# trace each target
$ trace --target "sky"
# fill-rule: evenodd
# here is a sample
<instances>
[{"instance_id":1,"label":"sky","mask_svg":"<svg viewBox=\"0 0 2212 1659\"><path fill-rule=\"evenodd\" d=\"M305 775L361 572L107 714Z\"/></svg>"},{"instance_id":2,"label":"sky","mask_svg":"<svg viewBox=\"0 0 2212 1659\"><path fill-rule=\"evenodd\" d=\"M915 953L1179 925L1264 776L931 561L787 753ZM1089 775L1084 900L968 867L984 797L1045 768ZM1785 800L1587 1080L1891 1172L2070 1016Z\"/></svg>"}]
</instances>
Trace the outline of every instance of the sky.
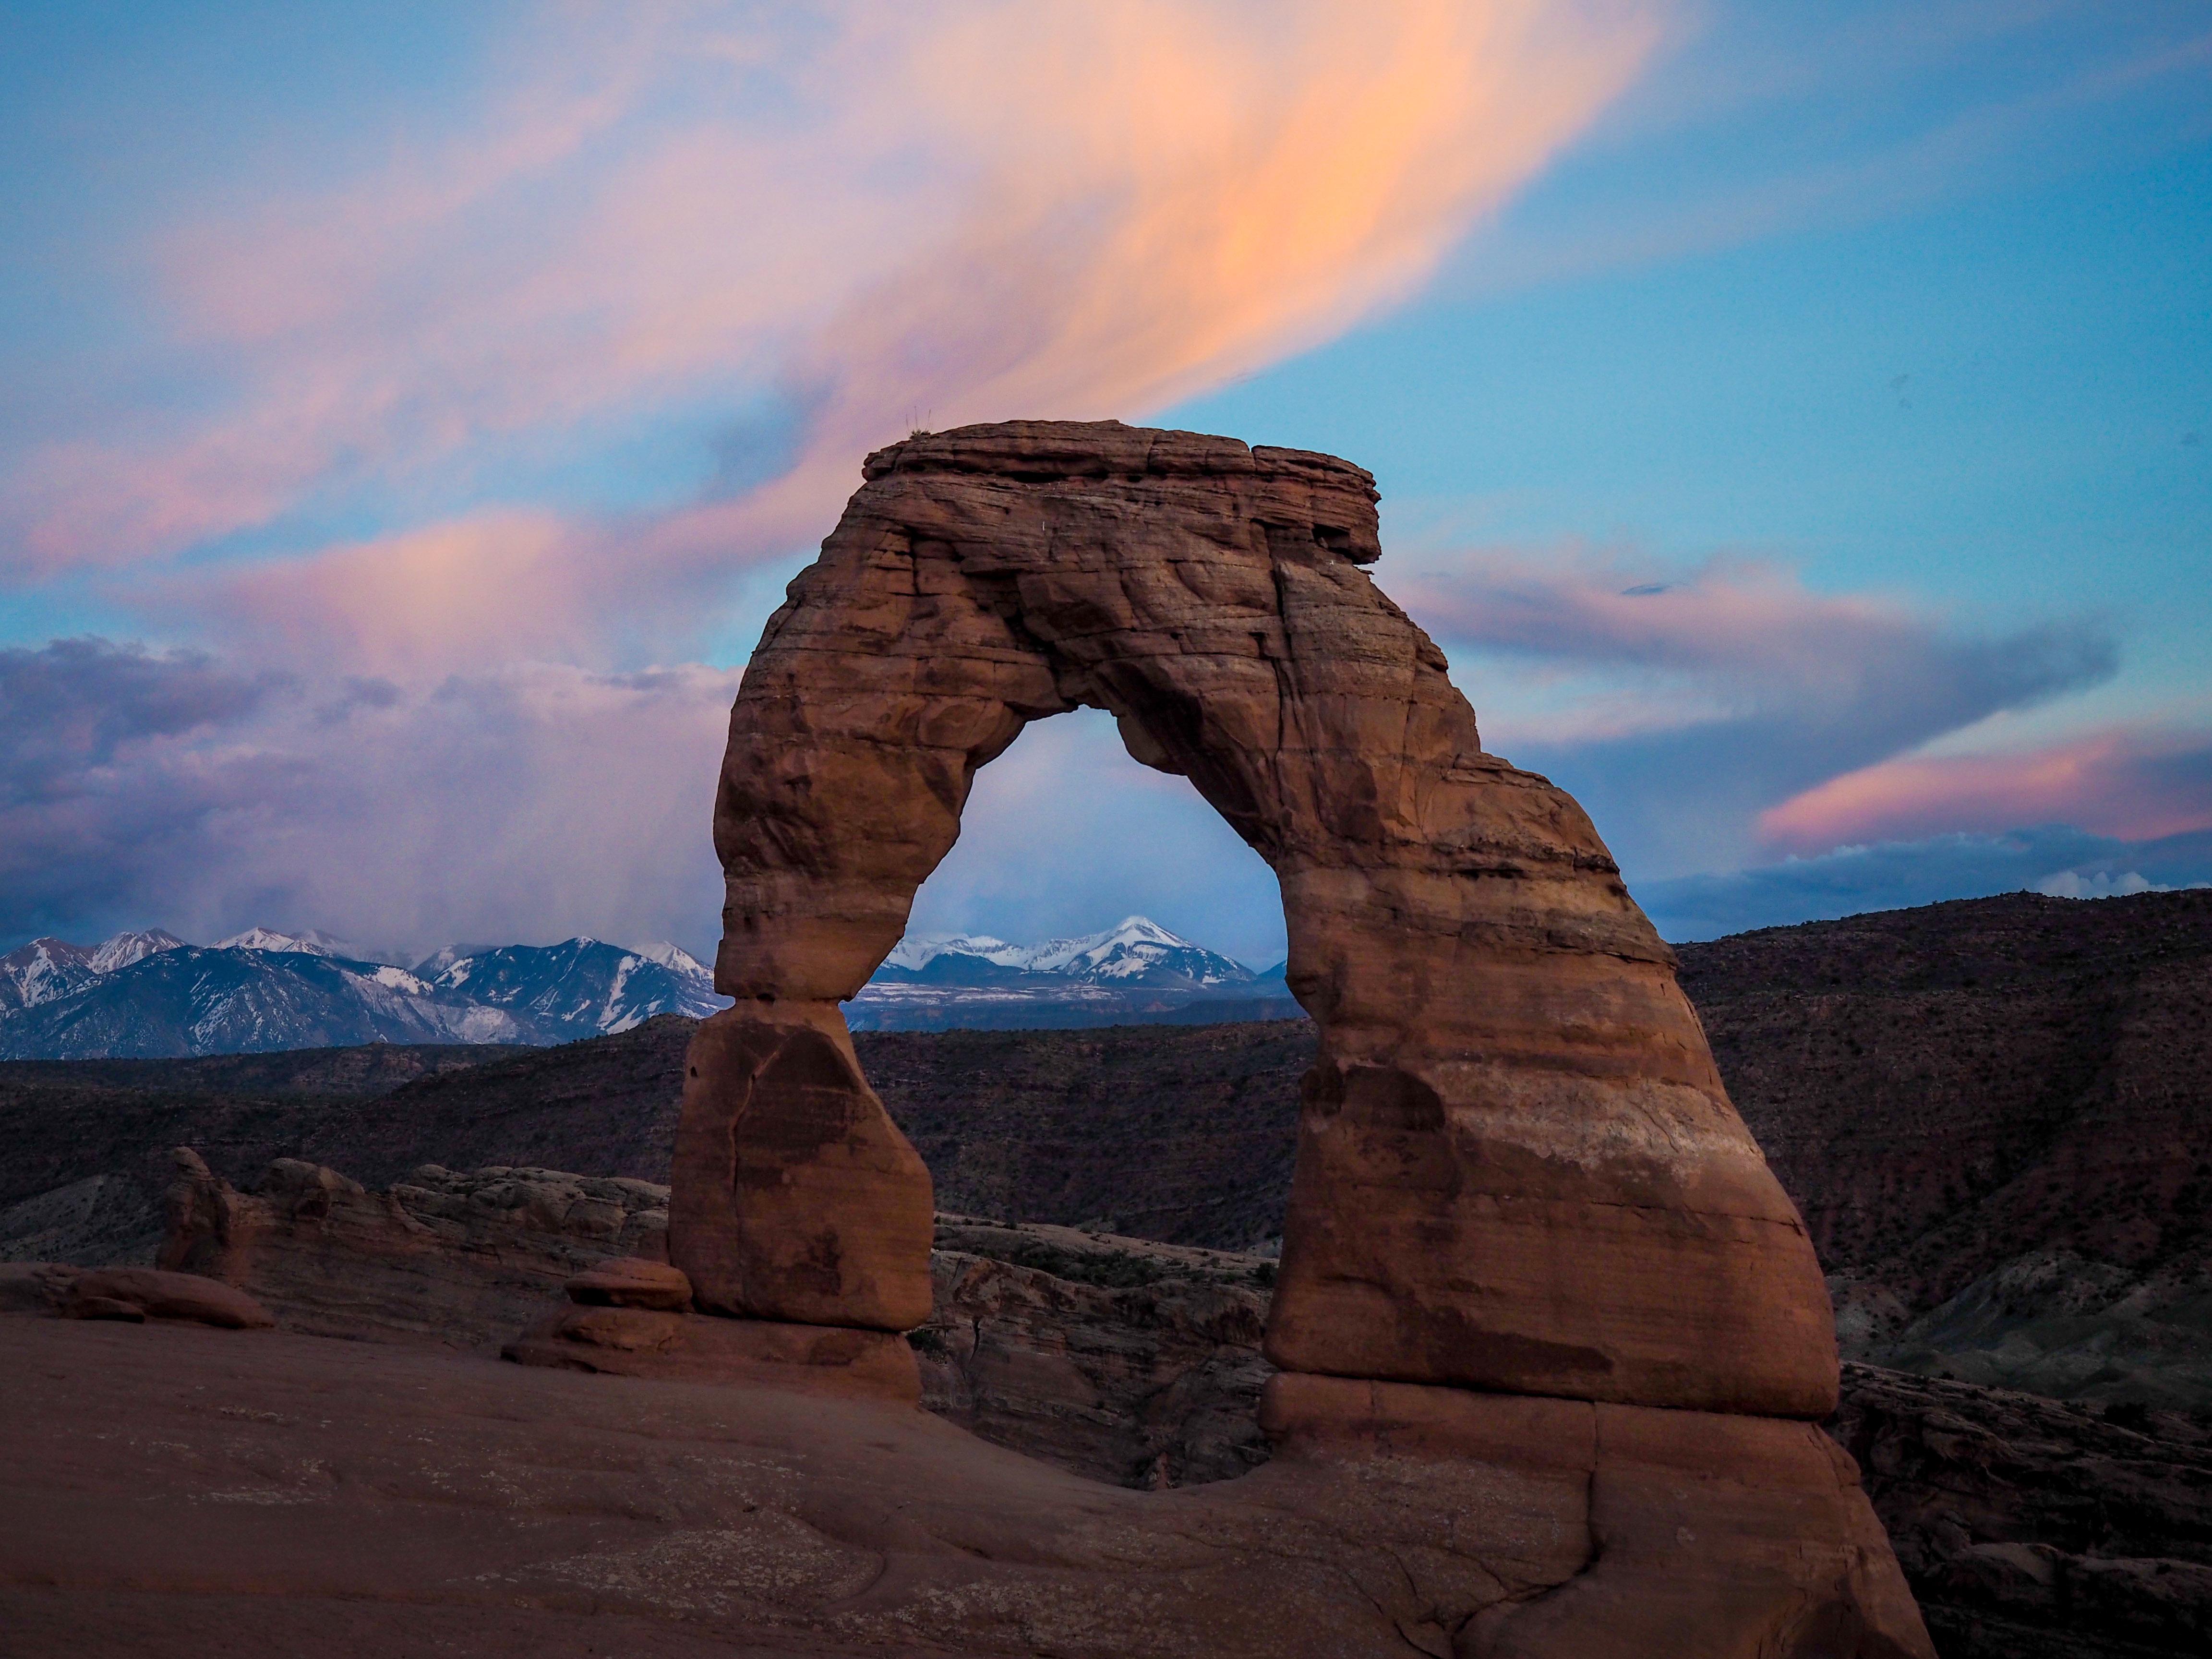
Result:
<instances>
[{"instance_id":1,"label":"sky","mask_svg":"<svg viewBox=\"0 0 2212 1659\"><path fill-rule=\"evenodd\" d=\"M1887 0L1769 7L1725 0L951 0L924 4L0 4L0 945L156 925L201 941L254 925L322 931L399 960L453 943L672 939L705 955L720 923L708 817L727 709L762 624L858 483L861 456L910 429L1012 417L1121 418L1344 454L1377 475L1386 551L1372 574L1443 647L1492 751L1555 778L1586 805L1661 932L1675 939L2021 887L2084 900L2212 878L2212 8L2159 0ZM1271 875L1182 781L1136 767L1103 715L1038 724L979 777L960 843L917 897L914 930L1039 940L1142 915L1256 965L1280 959L1283 922Z\"/></svg>"}]
</instances>

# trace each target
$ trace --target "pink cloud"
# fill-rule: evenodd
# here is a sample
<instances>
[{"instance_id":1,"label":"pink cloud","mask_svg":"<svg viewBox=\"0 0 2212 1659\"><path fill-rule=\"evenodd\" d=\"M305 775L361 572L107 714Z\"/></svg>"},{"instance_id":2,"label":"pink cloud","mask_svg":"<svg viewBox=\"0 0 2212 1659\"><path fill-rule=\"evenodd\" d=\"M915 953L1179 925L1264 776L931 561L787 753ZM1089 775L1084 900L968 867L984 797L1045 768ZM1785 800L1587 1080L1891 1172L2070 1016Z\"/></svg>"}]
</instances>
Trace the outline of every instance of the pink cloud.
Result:
<instances>
[{"instance_id":1,"label":"pink cloud","mask_svg":"<svg viewBox=\"0 0 2212 1659\"><path fill-rule=\"evenodd\" d=\"M1383 0L1374 5L967 1L939 8L825 7L818 29L759 23L720 7L550 13L538 45L514 52L466 131L410 137L381 170L320 192L193 218L167 244L179 338L222 363L234 394L217 411L36 453L0 491L0 515L17 525L19 574L135 564L368 489L380 500L449 500L489 458L589 451L592 431L672 408L735 407L765 387L797 391L805 428L793 468L750 503L632 536L630 577L640 586L787 550L793 525L827 526L864 450L911 426L1019 416L1134 416L1316 343L1417 288L1473 222L1527 180L1632 77L1656 43L1663 0ZM336 633L395 640L407 618L432 617L453 572L417 536L349 546L292 593L293 620L381 584L387 610L371 624L333 617ZM580 626L601 617L597 583L551 577L560 557L598 557L588 532L544 543L538 605L590 592ZM368 578L381 546L392 573Z\"/></svg>"},{"instance_id":2,"label":"pink cloud","mask_svg":"<svg viewBox=\"0 0 2212 1659\"><path fill-rule=\"evenodd\" d=\"M2118 665L2118 646L2095 619L2065 618L1995 636L1956 630L1945 617L1876 593L1820 592L1776 562L1729 556L1671 570L1627 554L1568 548L1548 553L1495 549L1432 562L1423 574L1389 585L1413 617L1437 635L1481 716L1486 742L1515 760L1559 778L1589 808L1617 854L1650 877L1670 877L1756 855L1759 815L1835 778L1912 751L2003 711L2036 705L2107 678Z\"/></svg>"},{"instance_id":3,"label":"pink cloud","mask_svg":"<svg viewBox=\"0 0 2212 1659\"><path fill-rule=\"evenodd\" d=\"M1759 831L1773 845L1797 851L1823 851L1841 844L2057 823L2133 842L2212 827L2212 745L2203 735L2118 729L2022 753L1895 758L1833 778L1765 811L1759 819Z\"/></svg>"}]
</instances>

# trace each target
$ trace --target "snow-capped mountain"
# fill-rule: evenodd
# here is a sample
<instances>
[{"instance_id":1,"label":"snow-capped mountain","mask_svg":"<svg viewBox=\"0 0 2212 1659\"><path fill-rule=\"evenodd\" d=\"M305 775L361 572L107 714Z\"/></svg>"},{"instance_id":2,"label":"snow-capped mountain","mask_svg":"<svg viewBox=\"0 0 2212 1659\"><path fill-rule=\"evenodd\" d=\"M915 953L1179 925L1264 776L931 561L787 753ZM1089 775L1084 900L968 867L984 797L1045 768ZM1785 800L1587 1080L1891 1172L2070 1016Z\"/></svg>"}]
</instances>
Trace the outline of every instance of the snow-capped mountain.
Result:
<instances>
[{"instance_id":1,"label":"snow-capped mountain","mask_svg":"<svg viewBox=\"0 0 2212 1659\"><path fill-rule=\"evenodd\" d=\"M115 972L151 955L185 945L186 941L161 928L118 933L91 951L88 963L94 974L102 975Z\"/></svg>"},{"instance_id":2,"label":"snow-capped mountain","mask_svg":"<svg viewBox=\"0 0 2212 1659\"><path fill-rule=\"evenodd\" d=\"M853 1030L944 1029L950 1027L1040 1027L1294 1017L1298 1012L1278 969L1262 974L1180 937L1146 918L1133 915L1098 933L1023 946L984 935L915 936L902 940L845 1012Z\"/></svg>"},{"instance_id":3,"label":"snow-capped mountain","mask_svg":"<svg viewBox=\"0 0 2212 1659\"><path fill-rule=\"evenodd\" d=\"M1183 939L1143 916L1130 916L1114 927L1080 938L1053 939L1035 946L1022 946L983 935L908 938L893 951L871 982L988 982L1003 979L1006 974L1048 975L1084 982L1200 989L1247 985L1256 978L1251 969Z\"/></svg>"},{"instance_id":4,"label":"snow-capped mountain","mask_svg":"<svg viewBox=\"0 0 2212 1659\"><path fill-rule=\"evenodd\" d=\"M530 1041L517 1020L501 1011L435 997L422 981L400 969L296 952L183 946L151 955L59 1000L0 1018L0 1059L159 1057L348 1045L368 1042L509 1042Z\"/></svg>"},{"instance_id":5,"label":"snow-capped mountain","mask_svg":"<svg viewBox=\"0 0 2212 1659\"><path fill-rule=\"evenodd\" d=\"M179 1056L389 1042L554 1044L626 1030L662 1013L702 1018L725 1007L706 965L672 943L628 948L581 937L550 945L450 946L407 968L370 961L322 933L255 927L203 949L157 929L115 936L95 948L40 939L0 958L0 1060ZM1130 1023L1195 1023L1297 1017L1279 968L1257 972L1139 915L1096 933L1026 945L975 934L905 939L845 1012L854 1030L1089 1026Z\"/></svg>"},{"instance_id":6,"label":"snow-capped mountain","mask_svg":"<svg viewBox=\"0 0 2212 1659\"><path fill-rule=\"evenodd\" d=\"M552 1041L623 1031L658 1014L674 1012L702 1018L727 1005L713 992L711 975L701 963L676 946L663 945L635 951L581 937L550 947L508 946L459 956L441 952L416 968L434 992L510 1012L526 1029L561 1032Z\"/></svg>"},{"instance_id":7,"label":"snow-capped mountain","mask_svg":"<svg viewBox=\"0 0 2212 1659\"><path fill-rule=\"evenodd\" d=\"M37 939L0 957L0 1013L39 1006L73 994L96 979L157 952L179 946L185 942L161 929L117 934L96 946L85 947L52 938Z\"/></svg>"},{"instance_id":8,"label":"snow-capped mountain","mask_svg":"<svg viewBox=\"0 0 2212 1659\"><path fill-rule=\"evenodd\" d=\"M274 953L297 953L337 958L355 958L358 953L325 933L312 929L298 934L287 933L257 926L218 942L213 948L246 950Z\"/></svg>"},{"instance_id":9,"label":"snow-capped mountain","mask_svg":"<svg viewBox=\"0 0 2212 1659\"><path fill-rule=\"evenodd\" d=\"M442 951L414 969L354 958L325 935L255 927L210 948L191 947L161 932L121 936L96 949L39 939L0 959L0 1059L177 1056L387 1042L554 1043L623 1030L663 1012L702 1017L726 1005L713 993L709 971L679 947L663 944L636 951L581 938L555 945ZM121 964L108 972L95 969L103 953Z\"/></svg>"},{"instance_id":10,"label":"snow-capped mountain","mask_svg":"<svg viewBox=\"0 0 2212 1659\"><path fill-rule=\"evenodd\" d=\"M70 994L98 976L90 965L91 952L84 948L47 937L33 940L0 957L0 1009L10 1010L37 1006Z\"/></svg>"},{"instance_id":11,"label":"snow-capped mountain","mask_svg":"<svg viewBox=\"0 0 2212 1659\"><path fill-rule=\"evenodd\" d=\"M636 953L683 976L706 981L711 988L712 972L708 967L675 944L666 941L655 941L636 948Z\"/></svg>"}]
</instances>

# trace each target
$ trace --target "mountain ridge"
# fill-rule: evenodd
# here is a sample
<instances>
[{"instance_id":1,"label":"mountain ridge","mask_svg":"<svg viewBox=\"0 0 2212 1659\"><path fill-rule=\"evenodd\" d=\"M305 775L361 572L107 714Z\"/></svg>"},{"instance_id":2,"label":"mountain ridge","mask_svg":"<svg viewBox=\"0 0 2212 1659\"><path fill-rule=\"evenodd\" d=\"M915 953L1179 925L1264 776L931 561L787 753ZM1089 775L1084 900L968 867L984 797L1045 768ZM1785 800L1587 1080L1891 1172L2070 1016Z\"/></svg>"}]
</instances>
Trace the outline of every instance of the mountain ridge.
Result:
<instances>
[{"instance_id":1,"label":"mountain ridge","mask_svg":"<svg viewBox=\"0 0 2212 1659\"><path fill-rule=\"evenodd\" d=\"M195 947L158 930L118 936L95 948L40 939L0 959L0 1060L154 1058L264 1052L370 1042L546 1044L625 1030L664 1012L702 1018L722 1007L707 969L679 948L662 943L638 951L580 937L548 946L504 945L460 956L436 952L433 974L341 954L339 943L319 933L296 935L257 927L212 947ZM120 965L96 972L102 958Z\"/></svg>"}]
</instances>

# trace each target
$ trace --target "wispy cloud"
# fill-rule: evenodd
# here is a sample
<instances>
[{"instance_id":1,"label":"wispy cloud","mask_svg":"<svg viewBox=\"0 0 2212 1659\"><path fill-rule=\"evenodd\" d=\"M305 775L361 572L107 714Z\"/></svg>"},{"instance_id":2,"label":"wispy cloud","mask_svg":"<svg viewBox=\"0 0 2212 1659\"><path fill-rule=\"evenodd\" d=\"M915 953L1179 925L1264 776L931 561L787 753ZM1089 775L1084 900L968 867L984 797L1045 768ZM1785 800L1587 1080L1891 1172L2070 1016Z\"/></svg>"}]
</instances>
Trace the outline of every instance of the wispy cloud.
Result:
<instances>
[{"instance_id":1,"label":"wispy cloud","mask_svg":"<svg viewBox=\"0 0 2212 1659\"><path fill-rule=\"evenodd\" d=\"M1772 561L1725 557L1680 570L1620 554L1569 549L1546 556L1499 550L1432 562L1427 573L1391 585L1412 614L1446 644L1483 720L1486 742L1518 761L1553 773L1580 795L1622 857L1654 875L1732 865L1758 849L1753 819L1804 791L2007 710L2028 706L2109 678L2118 663L2116 642L2097 621L2075 618L1991 637L1959 632L1941 619L1881 595L1819 592Z\"/></svg>"}]
</instances>

